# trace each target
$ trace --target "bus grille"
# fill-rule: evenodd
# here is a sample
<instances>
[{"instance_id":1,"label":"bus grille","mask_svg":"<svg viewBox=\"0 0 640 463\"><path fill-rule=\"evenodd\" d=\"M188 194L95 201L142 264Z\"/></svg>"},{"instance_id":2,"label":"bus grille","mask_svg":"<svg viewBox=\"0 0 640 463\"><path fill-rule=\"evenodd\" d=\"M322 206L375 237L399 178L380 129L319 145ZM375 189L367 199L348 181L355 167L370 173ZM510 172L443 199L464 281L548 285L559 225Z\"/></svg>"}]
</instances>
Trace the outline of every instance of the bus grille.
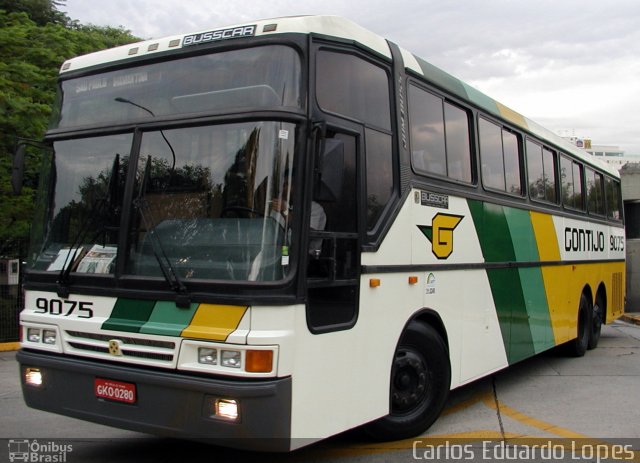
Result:
<instances>
[{"instance_id":1,"label":"bus grille","mask_svg":"<svg viewBox=\"0 0 640 463\"><path fill-rule=\"evenodd\" d=\"M148 365L170 367L175 366L176 350L176 342L141 338L129 336L108 335L75 331L66 331L65 342L69 353L78 355L124 362ZM111 355L108 343L113 340L117 340L120 348L119 355Z\"/></svg>"}]
</instances>

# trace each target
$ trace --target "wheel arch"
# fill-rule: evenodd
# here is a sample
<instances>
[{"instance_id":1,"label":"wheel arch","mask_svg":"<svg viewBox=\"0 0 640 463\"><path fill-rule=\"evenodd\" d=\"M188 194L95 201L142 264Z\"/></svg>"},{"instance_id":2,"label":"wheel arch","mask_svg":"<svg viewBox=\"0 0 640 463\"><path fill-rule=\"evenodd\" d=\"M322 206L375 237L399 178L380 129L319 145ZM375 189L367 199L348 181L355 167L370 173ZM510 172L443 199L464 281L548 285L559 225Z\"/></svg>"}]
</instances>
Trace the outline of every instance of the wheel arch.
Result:
<instances>
[{"instance_id":1,"label":"wheel arch","mask_svg":"<svg viewBox=\"0 0 640 463\"><path fill-rule=\"evenodd\" d=\"M439 313L431 308L422 308L413 314L411 318L406 323L402 331L403 333L409 325L414 322L421 322L434 328L441 337L447 347L447 351L450 351L449 341L447 331L444 323Z\"/></svg>"}]
</instances>

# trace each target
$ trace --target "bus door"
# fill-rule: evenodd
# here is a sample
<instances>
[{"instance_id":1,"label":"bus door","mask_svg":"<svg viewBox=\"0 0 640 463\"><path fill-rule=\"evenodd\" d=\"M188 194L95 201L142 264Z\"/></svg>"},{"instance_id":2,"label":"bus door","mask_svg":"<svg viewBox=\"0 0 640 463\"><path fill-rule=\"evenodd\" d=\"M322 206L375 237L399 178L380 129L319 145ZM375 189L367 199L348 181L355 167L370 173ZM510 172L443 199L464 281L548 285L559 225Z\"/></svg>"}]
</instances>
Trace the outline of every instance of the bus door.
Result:
<instances>
[{"instance_id":1,"label":"bus door","mask_svg":"<svg viewBox=\"0 0 640 463\"><path fill-rule=\"evenodd\" d=\"M329 128L321 133L317 130L313 177L313 189L309 228L309 239L306 282L307 290L307 323L311 332L318 333L348 329L356 323L358 309L358 293L360 270L360 263L358 223L357 152L361 136L351 131Z\"/></svg>"}]
</instances>

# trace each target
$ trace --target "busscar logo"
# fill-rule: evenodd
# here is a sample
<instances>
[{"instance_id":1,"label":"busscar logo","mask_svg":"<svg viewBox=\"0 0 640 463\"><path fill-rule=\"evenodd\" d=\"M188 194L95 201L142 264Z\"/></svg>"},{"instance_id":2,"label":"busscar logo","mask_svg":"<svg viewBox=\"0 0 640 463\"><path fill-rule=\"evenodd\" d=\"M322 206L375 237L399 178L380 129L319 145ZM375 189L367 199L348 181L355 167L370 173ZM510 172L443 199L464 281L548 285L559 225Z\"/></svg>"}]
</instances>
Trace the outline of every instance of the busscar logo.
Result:
<instances>
[{"instance_id":1,"label":"busscar logo","mask_svg":"<svg viewBox=\"0 0 640 463\"><path fill-rule=\"evenodd\" d=\"M432 244L432 253L439 259L446 259L452 254L454 245L453 232L465 216L442 213L438 213L432 218L432 226L418 225L419 229Z\"/></svg>"}]
</instances>

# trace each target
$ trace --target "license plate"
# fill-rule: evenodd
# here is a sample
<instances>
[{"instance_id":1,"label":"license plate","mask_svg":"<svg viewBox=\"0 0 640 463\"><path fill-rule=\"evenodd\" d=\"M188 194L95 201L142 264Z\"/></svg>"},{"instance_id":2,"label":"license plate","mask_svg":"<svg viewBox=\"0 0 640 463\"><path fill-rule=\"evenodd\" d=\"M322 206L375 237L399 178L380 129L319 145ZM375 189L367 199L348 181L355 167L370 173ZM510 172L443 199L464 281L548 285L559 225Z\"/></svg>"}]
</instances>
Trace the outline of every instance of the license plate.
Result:
<instances>
[{"instance_id":1,"label":"license plate","mask_svg":"<svg viewBox=\"0 0 640 463\"><path fill-rule=\"evenodd\" d=\"M95 378L94 385L94 389L96 397L121 402L132 404L136 402L136 388L135 384L100 378Z\"/></svg>"}]
</instances>

